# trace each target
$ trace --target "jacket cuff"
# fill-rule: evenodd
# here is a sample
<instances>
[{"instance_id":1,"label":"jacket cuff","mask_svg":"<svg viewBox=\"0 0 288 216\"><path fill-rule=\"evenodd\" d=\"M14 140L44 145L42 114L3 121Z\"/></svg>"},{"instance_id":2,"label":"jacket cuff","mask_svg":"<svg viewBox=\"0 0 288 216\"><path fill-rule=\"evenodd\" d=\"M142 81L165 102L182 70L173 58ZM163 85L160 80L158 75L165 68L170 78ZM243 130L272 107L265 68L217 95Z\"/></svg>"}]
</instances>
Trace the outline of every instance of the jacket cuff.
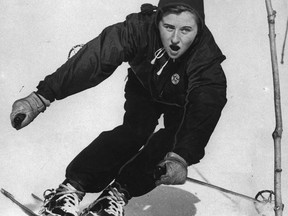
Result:
<instances>
[{"instance_id":1,"label":"jacket cuff","mask_svg":"<svg viewBox=\"0 0 288 216\"><path fill-rule=\"evenodd\" d=\"M177 154L183 158L186 162L188 166L193 165L191 164L196 164L200 162L200 160L195 157L191 156L191 153L190 155L187 149L174 149L173 152Z\"/></svg>"},{"instance_id":2,"label":"jacket cuff","mask_svg":"<svg viewBox=\"0 0 288 216\"><path fill-rule=\"evenodd\" d=\"M37 89L36 93L39 95L40 95L46 99L49 100L50 103L54 101L55 99L55 95L54 97L53 91L51 91L50 87L43 81L41 81L37 87Z\"/></svg>"},{"instance_id":3,"label":"jacket cuff","mask_svg":"<svg viewBox=\"0 0 288 216\"><path fill-rule=\"evenodd\" d=\"M174 152L170 152L165 156L165 160L171 161L175 161L179 163L185 168L189 167L188 166L188 165L185 159L176 153Z\"/></svg>"}]
</instances>

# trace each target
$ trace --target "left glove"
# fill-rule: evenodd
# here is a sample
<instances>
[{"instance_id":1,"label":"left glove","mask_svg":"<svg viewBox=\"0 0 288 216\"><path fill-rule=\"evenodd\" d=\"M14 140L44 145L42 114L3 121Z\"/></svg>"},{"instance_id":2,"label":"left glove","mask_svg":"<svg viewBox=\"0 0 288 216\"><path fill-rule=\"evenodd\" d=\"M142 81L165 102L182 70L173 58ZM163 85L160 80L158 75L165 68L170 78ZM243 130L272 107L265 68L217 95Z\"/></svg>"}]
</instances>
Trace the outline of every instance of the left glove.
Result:
<instances>
[{"instance_id":1,"label":"left glove","mask_svg":"<svg viewBox=\"0 0 288 216\"><path fill-rule=\"evenodd\" d=\"M166 171L166 173L160 177L160 179L156 181L156 185L158 186L162 184L169 185L175 185L184 184L186 180L188 171L187 168L188 166L186 161L182 157L177 154L173 152L168 152L163 161L159 163L158 167L164 167Z\"/></svg>"},{"instance_id":2,"label":"left glove","mask_svg":"<svg viewBox=\"0 0 288 216\"><path fill-rule=\"evenodd\" d=\"M31 94L24 98L18 100L13 103L12 107L12 111L10 115L10 118L12 126L18 130L26 126L30 123L38 116L40 112L44 112L46 108L50 105L50 101L46 99L42 96L34 92L31 93ZM15 122L15 119L20 115L24 116L24 118L20 120L22 121L20 122Z\"/></svg>"}]
</instances>

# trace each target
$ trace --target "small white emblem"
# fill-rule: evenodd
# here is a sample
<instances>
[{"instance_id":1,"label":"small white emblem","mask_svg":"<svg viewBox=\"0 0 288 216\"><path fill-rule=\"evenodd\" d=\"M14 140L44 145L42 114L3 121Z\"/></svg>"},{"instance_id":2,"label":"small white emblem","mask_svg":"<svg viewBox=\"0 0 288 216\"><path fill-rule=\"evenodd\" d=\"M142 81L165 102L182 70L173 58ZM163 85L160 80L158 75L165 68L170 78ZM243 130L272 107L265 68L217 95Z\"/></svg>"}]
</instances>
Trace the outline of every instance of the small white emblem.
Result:
<instances>
[{"instance_id":1,"label":"small white emblem","mask_svg":"<svg viewBox=\"0 0 288 216\"><path fill-rule=\"evenodd\" d=\"M180 79L180 75L176 73L174 74L173 74L171 78L171 82L175 85L177 85L179 83Z\"/></svg>"}]
</instances>

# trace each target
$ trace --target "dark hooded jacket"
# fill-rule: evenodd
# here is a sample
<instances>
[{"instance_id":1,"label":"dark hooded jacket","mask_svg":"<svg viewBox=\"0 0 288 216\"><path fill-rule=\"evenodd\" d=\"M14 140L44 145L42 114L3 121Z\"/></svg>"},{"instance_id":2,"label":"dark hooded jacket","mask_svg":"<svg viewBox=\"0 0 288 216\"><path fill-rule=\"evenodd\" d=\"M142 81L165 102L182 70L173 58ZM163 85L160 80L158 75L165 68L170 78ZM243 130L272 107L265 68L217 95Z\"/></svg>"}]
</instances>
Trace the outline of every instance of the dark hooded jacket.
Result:
<instances>
[{"instance_id":1,"label":"dark hooded jacket","mask_svg":"<svg viewBox=\"0 0 288 216\"><path fill-rule=\"evenodd\" d=\"M175 135L174 152L181 156L190 164L198 163L204 155L204 149L220 117L223 108L226 102L226 79L220 64L225 58L216 44L212 35L206 26L204 20L203 0L160 0L157 10L150 4L143 5L141 12L128 15L125 21L105 28L98 37L87 43L76 55L71 58L56 71L40 82L37 88L39 93L51 102L61 99L97 85L107 78L124 62L128 62L130 66L129 70L133 71L138 79L151 95L155 101L176 106L183 108L183 119ZM184 55L174 61L169 61L164 68L159 80L155 77L155 73L161 69L167 58L166 54L154 64L150 63L155 57L155 52L162 47L157 25L155 23L156 17L163 6L181 4L191 7L197 13L201 20L201 28L194 42Z\"/></svg>"}]
</instances>

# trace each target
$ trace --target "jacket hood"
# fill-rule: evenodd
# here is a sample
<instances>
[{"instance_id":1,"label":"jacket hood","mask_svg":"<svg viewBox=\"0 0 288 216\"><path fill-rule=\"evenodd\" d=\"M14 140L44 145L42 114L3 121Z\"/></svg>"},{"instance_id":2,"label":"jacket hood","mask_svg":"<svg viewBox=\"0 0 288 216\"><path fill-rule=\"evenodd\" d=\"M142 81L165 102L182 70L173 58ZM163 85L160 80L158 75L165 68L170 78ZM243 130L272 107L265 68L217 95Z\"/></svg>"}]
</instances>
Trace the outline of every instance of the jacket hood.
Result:
<instances>
[{"instance_id":1,"label":"jacket hood","mask_svg":"<svg viewBox=\"0 0 288 216\"><path fill-rule=\"evenodd\" d=\"M163 8L173 6L182 5L187 7L190 8L195 11L201 21L203 27L205 19L204 8L204 4L203 0L159 0L157 12L158 14Z\"/></svg>"}]
</instances>

